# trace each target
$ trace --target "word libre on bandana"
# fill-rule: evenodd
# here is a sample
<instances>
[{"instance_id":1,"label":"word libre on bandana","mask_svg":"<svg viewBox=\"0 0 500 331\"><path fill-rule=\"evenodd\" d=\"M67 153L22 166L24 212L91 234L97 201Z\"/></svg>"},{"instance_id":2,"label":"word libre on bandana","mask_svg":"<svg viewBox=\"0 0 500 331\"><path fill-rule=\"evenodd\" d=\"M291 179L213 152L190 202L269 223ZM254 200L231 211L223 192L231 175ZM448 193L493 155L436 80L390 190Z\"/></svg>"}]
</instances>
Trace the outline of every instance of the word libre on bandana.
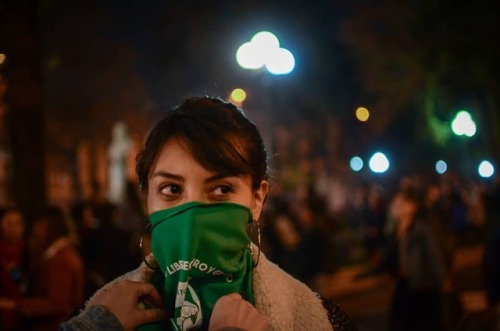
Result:
<instances>
[{"instance_id":1,"label":"word libre on bandana","mask_svg":"<svg viewBox=\"0 0 500 331\"><path fill-rule=\"evenodd\" d=\"M173 263L167 266L164 274L166 278L174 274L178 271L182 270L184 271L188 271L192 269L197 269L202 272L206 272L209 275L214 275L216 276L225 274L224 272L214 267L210 266L206 263L201 262L200 260L196 258L190 261L185 261L181 260Z\"/></svg>"}]
</instances>

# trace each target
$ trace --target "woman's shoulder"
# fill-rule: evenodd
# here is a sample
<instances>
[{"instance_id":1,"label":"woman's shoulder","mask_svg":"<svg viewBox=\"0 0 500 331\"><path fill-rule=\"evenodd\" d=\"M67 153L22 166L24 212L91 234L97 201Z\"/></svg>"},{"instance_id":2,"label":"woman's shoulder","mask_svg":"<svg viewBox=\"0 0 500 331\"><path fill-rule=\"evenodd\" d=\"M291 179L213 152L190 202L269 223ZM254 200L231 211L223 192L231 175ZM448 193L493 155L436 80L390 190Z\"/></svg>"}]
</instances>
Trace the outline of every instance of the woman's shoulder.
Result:
<instances>
[{"instance_id":1,"label":"woman's shoulder","mask_svg":"<svg viewBox=\"0 0 500 331\"><path fill-rule=\"evenodd\" d=\"M59 268L68 268L71 270L76 270L80 272L84 269L84 262L79 252L75 246L70 244L66 246L62 247L52 256L48 260L49 265L53 265Z\"/></svg>"},{"instance_id":2,"label":"woman's shoulder","mask_svg":"<svg viewBox=\"0 0 500 331\"><path fill-rule=\"evenodd\" d=\"M339 307L328 301L323 300L320 296L306 285L285 272L275 264L262 257L260 263L254 270L254 296L257 309L270 318L271 329L303 329L330 330L334 325L331 321L336 321L338 325L343 325L342 321L348 321L348 316L343 313ZM339 330L355 330L355 328L350 328L344 327ZM350 325L346 322L344 325Z\"/></svg>"},{"instance_id":3,"label":"woman's shoulder","mask_svg":"<svg viewBox=\"0 0 500 331\"><path fill-rule=\"evenodd\" d=\"M335 304L332 300L323 298L321 298L323 305L326 310L328 314L328 318L334 330L349 331L353 331L357 330L357 328L345 312L341 309L339 305Z\"/></svg>"}]
</instances>

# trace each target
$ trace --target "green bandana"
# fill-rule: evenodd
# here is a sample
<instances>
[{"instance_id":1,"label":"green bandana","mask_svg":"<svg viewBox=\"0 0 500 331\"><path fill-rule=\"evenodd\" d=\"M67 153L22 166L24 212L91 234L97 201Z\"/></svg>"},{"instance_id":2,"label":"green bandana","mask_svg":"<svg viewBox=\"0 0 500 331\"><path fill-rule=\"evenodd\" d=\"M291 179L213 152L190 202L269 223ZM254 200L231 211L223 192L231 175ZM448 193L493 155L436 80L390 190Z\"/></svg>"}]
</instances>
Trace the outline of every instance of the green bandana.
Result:
<instances>
[{"instance_id":1,"label":"green bandana","mask_svg":"<svg viewBox=\"0 0 500 331\"><path fill-rule=\"evenodd\" d=\"M224 203L202 204L195 201L153 213L149 217L152 227L151 245L153 254L161 270L163 282L161 289L164 299L164 307L172 316L170 320L172 330L185 330L196 328L208 329L208 323L214 304L221 296L235 292L240 293L244 299L253 304L252 283L252 260L249 248L250 239L245 229L252 220L252 215L249 209L244 206L233 203ZM147 326L147 330L162 330L166 327L155 324Z\"/></svg>"}]
</instances>

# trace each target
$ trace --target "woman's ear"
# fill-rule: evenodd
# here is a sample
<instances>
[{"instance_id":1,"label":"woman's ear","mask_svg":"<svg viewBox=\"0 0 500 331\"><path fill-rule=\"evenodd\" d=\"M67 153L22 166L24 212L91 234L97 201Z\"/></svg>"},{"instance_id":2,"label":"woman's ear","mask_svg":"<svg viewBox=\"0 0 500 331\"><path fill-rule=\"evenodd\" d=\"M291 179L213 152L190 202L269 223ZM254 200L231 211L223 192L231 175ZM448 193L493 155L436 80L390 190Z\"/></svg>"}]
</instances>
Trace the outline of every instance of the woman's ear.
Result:
<instances>
[{"instance_id":1,"label":"woman's ear","mask_svg":"<svg viewBox=\"0 0 500 331\"><path fill-rule=\"evenodd\" d=\"M260 187L256 190L254 192L253 202L252 209L253 219L257 221L259 220L262 209L269 189L269 185L268 181L264 180L260 182Z\"/></svg>"}]
</instances>

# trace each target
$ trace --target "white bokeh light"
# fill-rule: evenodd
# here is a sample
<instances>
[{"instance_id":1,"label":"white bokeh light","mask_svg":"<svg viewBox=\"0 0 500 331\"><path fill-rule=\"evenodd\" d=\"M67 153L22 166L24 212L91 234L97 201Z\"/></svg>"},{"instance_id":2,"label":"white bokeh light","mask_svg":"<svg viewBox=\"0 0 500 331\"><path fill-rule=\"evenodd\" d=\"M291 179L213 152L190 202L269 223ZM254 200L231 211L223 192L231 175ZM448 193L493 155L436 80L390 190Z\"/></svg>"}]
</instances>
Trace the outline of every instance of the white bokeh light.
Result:
<instances>
[{"instance_id":1,"label":"white bokeh light","mask_svg":"<svg viewBox=\"0 0 500 331\"><path fill-rule=\"evenodd\" d=\"M445 161L441 160L438 160L435 165L435 169L438 174L444 174L447 170L447 163Z\"/></svg>"},{"instance_id":2,"label":"white bokeh light","mask_svg":"<svg viewBox=\"0 0 500 331\"><path fill-rule=\"evenodd\" d=\"M351 158L350 163L350 167L353 171L357 172L361 170L363 168L364 164L363 160L358 156L355 156Z\"/></svg>"},{"instance_id":3,"label":"white bokeh light","mask_svg":"<svg viewBox=\"0 0 500 331\"><path fill-rule=\"evenodd\" d=\"M467 111L462 110L457 113L451 125L453 132L457 135L464 135L468 137L474 136L476 132L476 125L471 116Z\"/></svg>"},{"instance_id":4,"label":"white bokeh light","mask_svg":"<svg viewBox=\"0 0 500 331\"><path fill-rule=\"evenodd\" d=\"M246 69L258 69L265 67L271 74L278 75L282 75L289 74L295 68L295 59L292 53L288 50L284 48L281 48L278 38L270 32L266 31L262 31L254 35L250 41L243 44L239 47L236 53L236 60L240 66Z\"/></svg>"},{"instance_id":5,"label":"white bokeh light","mask_svg":"<svg viewBox=\"0 0 500 331\"><path fill-rule=\"evenodd\" d=\"M369 161L369 167L372 172L377 173L382 173L386 172L389 168L390 164L389 160L384 153L380 152L375 152L372 156Z\"/></svg>"},{"instance_id":6,"label":"white bokeh light","mask_svg":"<svg viewBox=\"0 0 500 331\"><path fill-rule=\"evenodd\" d=\"M236 57L238 64L242 67L246 69L258 69L264 66L265 62L265 57L263 52L259 49L255 47L249 42L247 42L240 46L237 52Z\"/></svg>"},{"instance_id":7,"label":"white bokeh light","mask_svg":"<svg viewBox=\"0 0 500 331\"><path fill-rule=\"evenodd\" d=\"M280 44L278 39L275 35L270 32L266 31L263 31L256 34L252 37L251 42L254 45L258 48L265 49L275 49L280 47Z\"/></svg>"},{"instance_id":8,"label":"white bokeh light","mask_svg":"<svg viewBox=\"0 0 500 331\"><path fill-rule=\"evenodd\" d=\"M492 163L486 160L484 160L479 164L478 168L478 172L481 177L486 178L490 178L496 172Z\"/></svg>"},{"instance_id":9,"label":"white bokeh light","mask_svg":"<svg viewBox=\"0 0 500 331\"><path fill-rule=\"evenodd\" d=\"M286 74L290 73L294 68L295 64L295 60L291 52L286 49L282 48L277 48L270 53L265 65L267 70L271 73L275 75L279 75Z\"/></svg>"}]
</instances>

